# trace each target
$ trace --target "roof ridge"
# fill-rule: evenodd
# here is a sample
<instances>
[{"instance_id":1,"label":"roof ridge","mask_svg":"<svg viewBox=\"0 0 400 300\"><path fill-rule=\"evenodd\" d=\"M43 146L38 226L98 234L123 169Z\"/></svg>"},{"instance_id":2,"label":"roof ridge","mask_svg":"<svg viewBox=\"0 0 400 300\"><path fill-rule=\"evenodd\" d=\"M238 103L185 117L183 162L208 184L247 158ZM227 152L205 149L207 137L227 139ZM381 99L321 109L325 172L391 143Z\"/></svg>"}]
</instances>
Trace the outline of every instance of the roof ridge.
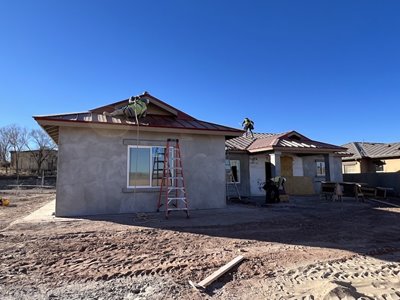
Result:
<instances>
[{"instance_id":1,"label":"roof ridge","mask_svg":"<svg viewBox=\"0 0 400 300\"><path fill-rule=\"evenodd\" d=\"M154 100L153 103L154 105L158 106L163 109L166 110L170 109L171 110L176 111L177 115L178 115L182 118L186 118L196 120L196 118L169 104L163 101L147 92L134 96L137 97L149 97ZM118 106L124 104L124 103L129 101L129 98L115 102L111 103L91 109L90 108L89 112L94 112L98 110L104 109L108 107ZM157 105L157 102L162 105ZM165 105L165 108L161 107Z\"/></svg>"},{"instance_id":2,"label":"roof ridge","mask_svg":"<svg viewBox=\"0 0 400 300\"><path fill-rule=\"evenodd\" d=\"M246 150L250 148L250 147L257 139L258 138L254 138L254 140L253 138L251 142L246 148Z\"/></svg>"},{"instance_id":3,"label":"roof ridge","mask_svg":"<svg viewBox=\"0 0 400 300\"><path fill-rule=\"evenodd\" d=\"M356 150L358 151L361 158L364 157L368 157L368 156L365 150L364 150L362 145L360 145L360 142L355 142L353 143L354 145Z\"/></svg>"}]
</instances>

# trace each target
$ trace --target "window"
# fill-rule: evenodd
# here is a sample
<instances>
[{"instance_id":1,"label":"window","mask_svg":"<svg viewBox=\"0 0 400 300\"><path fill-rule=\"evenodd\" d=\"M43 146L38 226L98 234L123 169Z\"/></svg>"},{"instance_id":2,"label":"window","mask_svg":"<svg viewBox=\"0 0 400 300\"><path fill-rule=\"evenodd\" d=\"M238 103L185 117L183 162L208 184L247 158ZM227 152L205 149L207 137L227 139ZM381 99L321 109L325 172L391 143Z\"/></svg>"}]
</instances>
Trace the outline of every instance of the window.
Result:
<instances>
[{"instance_id":1,"label":"window","mask_svg":"<svg viewBox=\"0 0 400 300\"><path fill-rule=\"evenodd\" d=\"M357 173L357 165L356 163L350 164L346 163L346 165L344 162L343 167L343 173L347 174L352 173Z\"/></svg>"},{"instance_id":2,"label":"window","mask_svg":"<svg viewBox=\"0 0 400 300\"><path fill-rule=\"evenodd\" d=\"M135 146L128 146L128 187L156 187L161 185L162 175L163 177L165 147Z\"/></svg>"},{"instance_id":3,"label":"window","mask_svg":"<svg viewBox=\"0 0 400 300\"><path fill-rule=\"evenodd\" d=\"M316 176L325 176L325 162L323 161L316 161Z\"/></svg>"},{"instance_id":4,"label":"window","mask_svg":"<svg viewBox=\"0 0 400 300\"><path fill-rule=\"evenodd\" d=\"M375 172L384 172L384 165L386 164L385 161L377 160L378 161L374 161L375 168Z\"/></svg>"},{"instance_id":5,"label":"window","mask_svg":"<svg viewBox=\"0 0 400 300\"><path fill-rule=\"evenodd\" d=\"M226 173L226 182L229 183L234 183L232 182L240 183L240 161L238 160L226 160L226 164L225 167L227 172ZM231 172L228 171L231 170Z\"/></svg>"}]
</instances>

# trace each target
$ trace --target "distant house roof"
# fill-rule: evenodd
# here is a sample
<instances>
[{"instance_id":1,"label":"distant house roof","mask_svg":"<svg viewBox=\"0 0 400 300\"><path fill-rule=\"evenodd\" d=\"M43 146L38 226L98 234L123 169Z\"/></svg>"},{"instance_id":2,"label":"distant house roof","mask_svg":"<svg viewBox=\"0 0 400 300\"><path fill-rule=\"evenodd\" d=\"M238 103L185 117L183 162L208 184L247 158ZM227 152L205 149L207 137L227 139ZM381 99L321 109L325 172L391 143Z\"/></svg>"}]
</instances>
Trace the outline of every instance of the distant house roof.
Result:
<instances>
[{"instance_id":1,"label":"distant house roof","mask_svg":"<svg viewBox=\"0 0 400 300\"><path fill-rule=\"evenodd\" d=\"M364 158L385 158L400 157L400 143L382 143L360 142L351 142L341 146L348 149L348 152L352 153L352 155L342 159L344 160L352 160Z\"/></svg>"},{"instance_id":2,"label":"distant house roof","mask_svg":"<svg viewBox=\"0 0 400 300\"><path fill-rule=\"evenodd\" d=\"M295 131L291 131L289 132L281 133L277 134L273 133L255 133L254 138L243 136L230 139L226 141L225 145L228 150L237 151L245 151L250 153L254 153L266 151L280 150L282 151L293 150L297 152L333 152L342 153L347 149L342 147L312 140L302 135Z\"/></svg>"},{"instance_id":3,"label":"distant house roof","mask_svg":"<svg viewBox=\"0 0 400 300\"><path fill-rule=\"evenodd\" d=\"M176 132L197 133L219 135L224 135L228 137L235 137L240 135L244 132L238 129L217 124L199 120L177 109L149 94L146 92L139 97L145 97L150 99L146 117L140 119L139 125L141 131ZM53 139L58 144L59 126L88 127L115 128L124 128L136 130L136 124L134 119L130 119L123 117L112 117L103 115L103 112L111 112L128 104L129 99L125 99L111 104L95 108L86 112L68 113L52 115L38 116L33 117Z\"/></svg>"},{"instance_id":4,"label":"distant house roof","mask_svg":"<svg viewBox=\"0 0 400 300\"><path fill-rule=\"evenodd\" d=\"M56 153L59 151L56 149L51 149L45 148L47 149L40 149L28 150L16 151L12 150L8 152L12 153L16 153L14 152L23 153L35 153L40 151L45 152L51 152Z\"/></svg>"}]
</instances>

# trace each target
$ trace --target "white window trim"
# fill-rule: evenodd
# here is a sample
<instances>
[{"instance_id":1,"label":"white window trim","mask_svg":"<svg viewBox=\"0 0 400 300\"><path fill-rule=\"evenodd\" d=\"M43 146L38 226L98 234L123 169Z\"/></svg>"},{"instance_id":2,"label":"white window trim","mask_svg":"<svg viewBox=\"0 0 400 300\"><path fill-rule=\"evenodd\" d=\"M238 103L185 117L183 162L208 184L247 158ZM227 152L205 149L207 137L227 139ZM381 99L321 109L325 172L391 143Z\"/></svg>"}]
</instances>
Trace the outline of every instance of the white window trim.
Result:
<instances>
[{"instance_id":1,"label":"white window trim","mask_svg":"<svg viewBox=\"0 0 400 300\"><path fill-rule=\"evenodd\" d=\"M134 145L128 145L127 150L127 177L126 175L127 181L127 189L144 189L148 188L157 189L161 188L158 186L152 186L152 177L151 179L152 173L151 175L152 169L152 149L155 148L165 148L165 146L146 146L138 145L140 146ZM133 186L129 185L130 162L131 157L130 156L130 149L132 148L136 149L139 148L145 148L149 149L149 166L150 174L149 181L150 185L146 186Z\"/></svg>"},{"instance_id":2,"label":"white window trim","mask_svg":"<svg viewBox=\"0 0 400 300\"><path fill-rule=\"evenodd\" d=\"M385 173L385 167L386 166L382 165L382 170L377 170L377 166L375 164L375 172L378 173Z\"/></svg>"},{"instance_id":3,"label":"white window trim","mask_svg":"<svg viewBox=\"0 0 400 300\"><path fill-rule=\"evenodd\" d=\"M326 168L325 161L321 160L316 160L315 163L316 177L320 178L325 177L326 177L326 171L325 166ZM323 163L324 165L324 174L319 174L317 173L318 169L318 163Z\"/></svg>"},{"instance_id":4,"label":"white window trim","mask_svg":"<svg viewBox=\"0 0 400 300\"><path fill-rule=\"evenodd\" d=\"M231 162L232 161L238 161L239 163L238 177L238 181L237 182L236 180L236 184L240 184L241 182L241 164L239 159L228 159L229 163L229 167L232 168ZM230 181L226 183L230 184L235 184L235 182L231 181ZM230 170L232 173L232 169Z\"/></svg>"}]
</instances>

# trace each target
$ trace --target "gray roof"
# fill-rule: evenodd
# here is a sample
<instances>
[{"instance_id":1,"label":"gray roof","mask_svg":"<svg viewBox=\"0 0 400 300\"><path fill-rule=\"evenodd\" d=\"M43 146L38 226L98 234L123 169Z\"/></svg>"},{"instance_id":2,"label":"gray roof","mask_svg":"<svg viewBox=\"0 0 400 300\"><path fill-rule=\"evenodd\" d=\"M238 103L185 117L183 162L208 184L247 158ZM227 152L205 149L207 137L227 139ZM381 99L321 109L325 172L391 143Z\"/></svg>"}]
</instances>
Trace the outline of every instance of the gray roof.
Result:
<instances>
[{"instance_id":1,"label":"gray roof","mask_svg":"<svg viewBox=\"0 0 400 300\"><path fill-rule=\"evenodd\" d=\"M142 129L158 131L165 130L173 130L183 132L193 132L210 134L223 134L227 137L234 137L242 134L243 130L238 129L222 125L199 120L175 108L155 97L147 93L139 96L150 99L146 117L142 118L140 125ZM103 112L111 112L128 104L129 99L125 99L105 106L98 107L87 112L69 113L53 115L38 116L34 116L34 118L57 144L58 142L60 126L86 126L90 127L97 126L102 126L123 127L134 131L137 130L136 124L134 119L122 117L113 117L104 115Z\"/></svg>"},{"instance_id":2,"label":"gray roof","mask_svg":"<svg viewBox=\"0 0 400 300\"><path fill-rule=\"evenodd\" d=\"M295 131L288 131L290 132L276 134L272 133L254 133L254 138L243 136L230 139L225 142L227 150L235 150L244 151L252 153L267 151L278 150L286 151L307 152L315 153L316 152L332 152L341 153L347 149L338 146L317 141L312 140L302 135Z\"/></svg>"},{"instance_id":3,"label":"gray roof","mask_svg":"<svg viewBox=\"0 0 400 300\"><path fill-rule=\"evenodd\" d=\"M385 158L400 157L400 143L382 143L360 142L351 142L341 146L348 149L348 152L352 153L352 156L344 157L343 160L351 160L365 158Z\"/></svg>"}]
</instances>

